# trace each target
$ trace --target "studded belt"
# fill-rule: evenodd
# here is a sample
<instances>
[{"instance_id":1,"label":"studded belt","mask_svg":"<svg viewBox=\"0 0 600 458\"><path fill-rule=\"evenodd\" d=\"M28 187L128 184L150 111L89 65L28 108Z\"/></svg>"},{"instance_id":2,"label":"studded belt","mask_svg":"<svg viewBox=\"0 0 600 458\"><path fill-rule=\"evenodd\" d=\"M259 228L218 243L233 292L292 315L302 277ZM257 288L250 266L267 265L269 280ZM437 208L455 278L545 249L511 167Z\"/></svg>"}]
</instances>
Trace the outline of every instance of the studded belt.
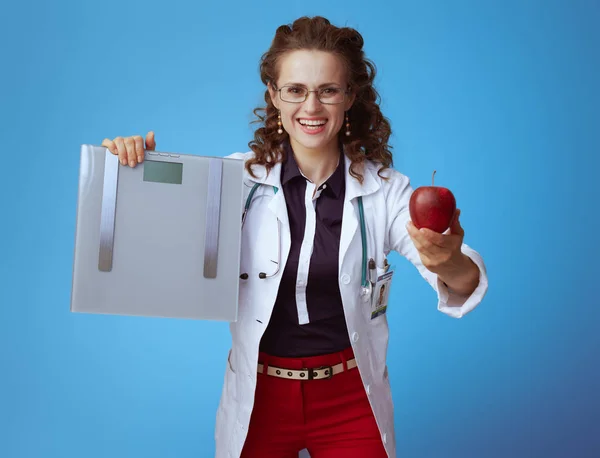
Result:
<instances>
[{"instance_id":1,"label":"studded belt","mask_svg":"<svg viewBox=\"0 0 600 458\"><path fill-rule=\"evenodd\" d=\"M295 380L310 380L327 379L344 371L343 362L332 366L323 366L316 368L290 369L282 368L274 366L268 366L266 373L266 375ZM351 359L347 361L347 366L348 370L352 369L357 367L356 359ZM257 372L262 374L264 368L263 364L259 363Z\"/></svg>"}]
</instances>

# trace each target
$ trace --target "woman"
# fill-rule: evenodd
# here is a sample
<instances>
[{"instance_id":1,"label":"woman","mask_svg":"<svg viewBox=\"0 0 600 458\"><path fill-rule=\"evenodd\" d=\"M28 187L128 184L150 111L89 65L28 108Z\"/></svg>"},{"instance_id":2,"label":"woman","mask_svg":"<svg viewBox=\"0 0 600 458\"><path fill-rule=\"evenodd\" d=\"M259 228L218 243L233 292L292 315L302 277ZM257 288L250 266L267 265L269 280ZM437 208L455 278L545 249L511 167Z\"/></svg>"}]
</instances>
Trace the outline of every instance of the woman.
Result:
<instances>
[{"instance_id":1,"label":"woman","mask_svg":"<svg viewBox=\"0 0 600 458\"><path fill-rule=\"evenodd\" d=\"M385 288L385 284L383 284L380 289L379 294L378 300L377 302L377 306L380 307L384 302Z\"/></svg>"},{"instance_id":2,"label":"woman","mask_svg":"<svg viewBox=\"0 0 600 458\"><path fill-rule=\"evenodd\" d=\"M216 424L216 456L221 457L293 457L306 447L312 458L395 457L392 399L386 363L388 332L386 314L371 315L374 284L365 280L364 246L369 258L369 280L386 271L386 255L393 249L409 259L438 294L438 310L454 317L462 317L480 303L488 287L484 263L477 253L465 245L457 211L449 232L442 234L416 229L409 220L408 204L412 189L407 177L391 169L392 157L387 143L391 130L377 103L378 95L373 86L375 67L363 56L363 39L355 29L334 27L325 18L303 18L277 29L271 48L261 59L261 77L266 86L265 107L255 111L261 124L249 145L252 151L229 156L246 161L245 180L251 186L258 185L243 225L239 312L239 321L231 324L232 342ZM135 136L101 143L132 167L143 160L143 137ZM156 149L153 131L146 136L146 149Z\"/></svg>"}]
</instances>

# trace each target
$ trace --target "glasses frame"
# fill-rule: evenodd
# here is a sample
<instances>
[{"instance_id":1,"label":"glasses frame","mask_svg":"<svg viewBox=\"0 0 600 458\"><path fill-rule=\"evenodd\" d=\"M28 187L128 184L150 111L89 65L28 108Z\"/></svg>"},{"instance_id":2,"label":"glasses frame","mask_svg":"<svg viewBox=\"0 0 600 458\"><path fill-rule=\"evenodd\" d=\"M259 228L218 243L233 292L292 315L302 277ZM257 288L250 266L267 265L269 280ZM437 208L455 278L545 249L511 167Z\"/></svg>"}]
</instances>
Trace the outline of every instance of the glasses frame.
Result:
<instances>
[{"instance_id":1,"label":"glasses frame","mask_svg":"<svg viewBox=\"0 0 600 458\"><path fill-rule=\"evenodd\" d=\"M279 94L279 98L282 102L295 104L302 103L306 102L310 93L317 93L317 98L321 104L330 105L338 105L346 102L348 94L350 93L349 89L343 91L344 99L340 102L334 102L336 103L328 102L323 102L321 99L321 92L332 87L342 88L338 86L330 86L316 90L309 90L304 87L292 85L285 85L280 88L274 88ZM283 99L281 94L281 90L287 87L299 87L307 91L303 100L295 102Z\"/></svg>"}]
</instances>

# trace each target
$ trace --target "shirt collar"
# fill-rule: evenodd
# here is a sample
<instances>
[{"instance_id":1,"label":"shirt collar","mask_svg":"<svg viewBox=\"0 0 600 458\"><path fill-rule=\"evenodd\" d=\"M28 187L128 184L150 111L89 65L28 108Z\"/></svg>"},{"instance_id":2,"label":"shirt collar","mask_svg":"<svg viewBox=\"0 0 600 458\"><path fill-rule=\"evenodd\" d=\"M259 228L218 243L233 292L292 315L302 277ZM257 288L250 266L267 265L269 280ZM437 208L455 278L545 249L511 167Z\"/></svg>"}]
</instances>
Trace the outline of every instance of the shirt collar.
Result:
<instances>
[{"instance_id":1,"label":"shirt collar","mask_svg":"<svg viewBox=\"0 0 600 458\"><path fill-rule=\"evenodd\" d=\"M281 173L281 182L282 186L286 185L290 180L297 177L302 176L301 172L294 157L293 150L289 142L287 141L283 144L284 152L284 159L282 164Z\"/></svg>"},{"instance_id":2,"label":"shirt collar","mask_svg":"<svg viewBox=\"0 0 600 458\"><path fill-rule=\"evenodd\" d=\"M285 155L281 171L281 185L283 186L291 180L300 176L306 179L300 170L295 159L291 145L287 140L284 145ZM342 192L345 179L344 160L343 148L340 144L340 156L338 164L335 170L329 178L324 182L327 184L327 188L331 190L336 198L338 198Z\"/></svg>"}]
</instances>

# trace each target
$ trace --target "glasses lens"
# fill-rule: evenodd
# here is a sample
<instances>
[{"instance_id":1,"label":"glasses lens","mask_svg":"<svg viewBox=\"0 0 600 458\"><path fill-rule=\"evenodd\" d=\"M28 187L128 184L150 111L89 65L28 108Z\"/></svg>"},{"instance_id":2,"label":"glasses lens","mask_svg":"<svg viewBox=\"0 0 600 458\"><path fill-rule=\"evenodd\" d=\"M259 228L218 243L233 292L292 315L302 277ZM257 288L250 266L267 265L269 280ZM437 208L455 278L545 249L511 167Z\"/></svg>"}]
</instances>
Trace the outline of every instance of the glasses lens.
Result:
<instances>
[{"instance_id":1,"label":"glasses lens","mask_svg":"<svg viewBox=\"0 0 600 458\"><path fill-rule=\"evenodd\" d=\"M338 104L344 102L344 92L342 88L336 87L328 87L320 90L319 94L319 98L322 103L331 104Z\"/></svg>"},{"instance_id":2,"label":"glasses lens","mask_svg":"<svg viewBox=\"0 0 600 458\"><path fill-rule=\"evenodd\" d=\"M282 100L289 102L296 102L294 103L302 102L306 99L307 89L301 87L293 86L283 86L280 92Z\"/></svg>"}]
</instances>

